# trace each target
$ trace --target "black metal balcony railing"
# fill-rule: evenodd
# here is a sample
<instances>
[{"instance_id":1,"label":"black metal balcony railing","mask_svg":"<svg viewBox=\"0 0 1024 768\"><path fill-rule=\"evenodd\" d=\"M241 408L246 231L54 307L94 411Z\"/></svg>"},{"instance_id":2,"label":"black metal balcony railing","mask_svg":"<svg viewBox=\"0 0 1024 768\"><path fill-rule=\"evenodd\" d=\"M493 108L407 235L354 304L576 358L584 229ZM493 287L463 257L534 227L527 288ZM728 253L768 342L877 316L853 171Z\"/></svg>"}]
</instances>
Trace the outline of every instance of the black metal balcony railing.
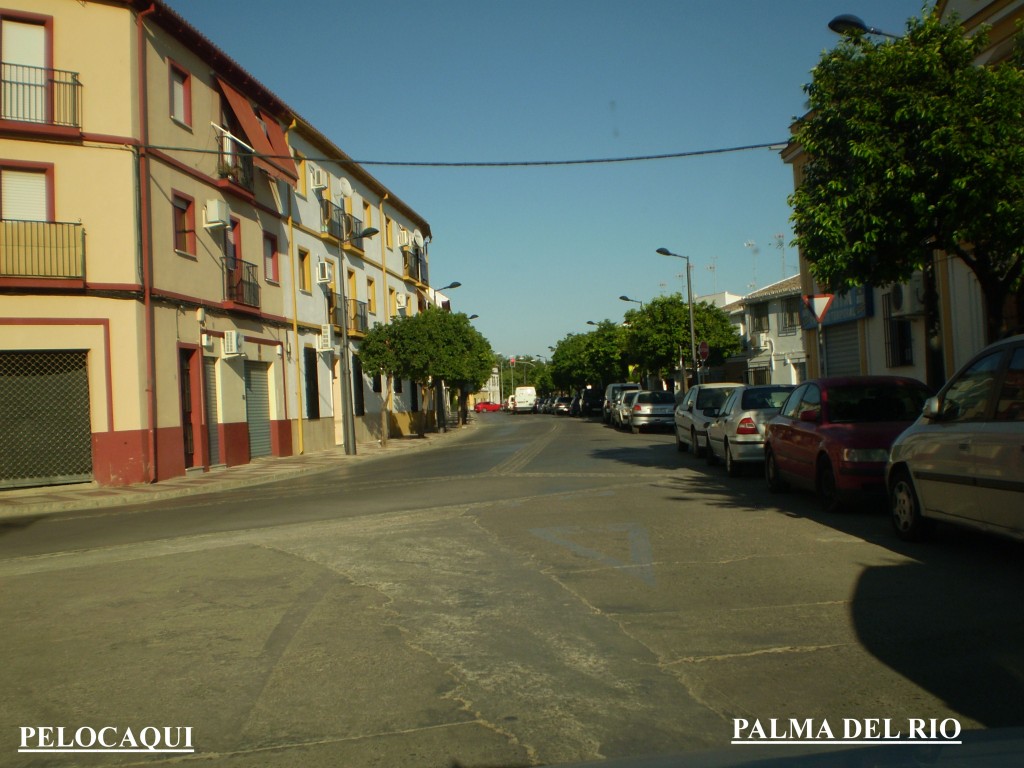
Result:
<instances>
[{"instance_id":1,"label":"black metal balcony railing","mask_svg":"<svg viewBox=\"0 0 1024 768\"><path fill-rule=\"evenodd\" d=\"M255 190L255 182L254 163L252 155L248 150L238 143L228 134L224 136L221 155L219 159L218 172L221 178L225 178L250 191Z\"/></svg>"},{"instance_id":2,"label":"black metal balcony railing","mask_svg":"<svg viewBox=\"0 0 1024 768\"><path fill-rule=\"evenodd\" d=\"M83 226L77 223L5 220L0 222L0 277L83 279L85 272L85 235Z\"/></svg>"},{"instance_id":3,"label":"black metal balcony railing","mask_svg":"<svg viewBox=\"0 0 1024 768\"><path fill-rule=\"evenodd\" d=\"M323 231L345 244L350 244L359 250L363 250L362 239L354 236L363 230L363 222L329 200L323 199L322 204Z\"/></svg>"},{"instance_id":4,"label":"black metal balcony railing","mask_svg":"<svg viewBox=\"0 0 1024 768\"><path fill-rule=\"evenodd\" d=\"M422 250L414 246L404 250L404 262L405 276L425 285L428 284L426 253Z\"/></svg>"},{"instance_id":5,"label":"black metal balcony railing","mask_svg":"<svg viewBox=\"0 0 1024 768\"><path fill-rule=\"evenodd\" d=\"M258 280L258 265L225 256L222 260L225 280L225 299L243 305L256 308L260 307L260 286Z\"/></svg>"},{"instance_id":6,"label":"black metal balcony railing","mask_svg":"<svg viewBox=\"0 0 1024 768\"><path fill-rule=\"evenodd\" d=\"M81 128L81 85L76 72L3 62L0 66L0 113L5 120Z\"/></svg>"},{"instance_id":7,"label":"black metal balcony railing","mask_svg":"<svg viewBox=\"0 0 1024 768\"><path fill-rule=\"evenodd\" d=\"M349 333L356 333L365 334L369 329L368 316L368 307L367 302L351 299L347 299L348 310L347 327ZM333 323L339 327L347 324L343 320L341 302L340 296L335 294Z\"/></svg>"}]
</instances>

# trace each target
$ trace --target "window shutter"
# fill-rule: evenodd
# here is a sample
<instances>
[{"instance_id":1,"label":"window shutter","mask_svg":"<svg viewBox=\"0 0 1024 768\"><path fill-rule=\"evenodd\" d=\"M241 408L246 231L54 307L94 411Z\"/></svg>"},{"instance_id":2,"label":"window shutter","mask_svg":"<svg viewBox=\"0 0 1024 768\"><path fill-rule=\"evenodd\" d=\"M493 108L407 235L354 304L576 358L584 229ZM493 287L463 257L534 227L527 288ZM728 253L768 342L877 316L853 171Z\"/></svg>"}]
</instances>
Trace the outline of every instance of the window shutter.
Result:
<instances>
[{"instance_id":1,"label":"window shutter","mask_svg":"<svg viewBox=\"0 0 1024 768\"><path fill-rule=\"evenodd\" d=\"M2 203L2 219L8 220L47 221L47 193L46 174L42 172L20 171L4 169L0 175L0 203Z\"/></svg>"}]
</instances>

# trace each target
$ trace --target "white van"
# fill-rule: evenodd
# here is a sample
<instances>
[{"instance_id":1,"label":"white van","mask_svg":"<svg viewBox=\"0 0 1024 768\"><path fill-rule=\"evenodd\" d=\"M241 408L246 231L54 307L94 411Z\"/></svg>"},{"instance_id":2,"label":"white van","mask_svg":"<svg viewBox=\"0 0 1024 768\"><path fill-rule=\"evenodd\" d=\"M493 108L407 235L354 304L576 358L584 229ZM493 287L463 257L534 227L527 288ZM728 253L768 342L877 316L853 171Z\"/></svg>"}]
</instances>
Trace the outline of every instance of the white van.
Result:
<instances>
[{"instance_id":1,"label":"white van","mask_svg":"<svg viewBox=\"0 0 1024 768\"><path fill-rule=\"evenodd\" d=\"M536 391L534 386L521 386L515 388L514 401L514 413L529 413L533 411L536 399Z\"/></svg>"}]
</instances>

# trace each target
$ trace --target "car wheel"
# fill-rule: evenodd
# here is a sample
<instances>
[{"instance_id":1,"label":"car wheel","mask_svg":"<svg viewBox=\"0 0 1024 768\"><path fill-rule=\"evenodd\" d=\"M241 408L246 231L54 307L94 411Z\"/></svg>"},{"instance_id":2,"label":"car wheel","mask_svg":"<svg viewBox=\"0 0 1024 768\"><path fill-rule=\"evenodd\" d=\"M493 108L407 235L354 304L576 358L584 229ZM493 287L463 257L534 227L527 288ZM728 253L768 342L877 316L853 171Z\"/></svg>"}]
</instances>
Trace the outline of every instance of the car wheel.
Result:
<instances>
[{"instance_id":1,"label":"car wheel","mask_svg":"<svg viewBox=\"0 0 1024 768\"><path fill-rule=\"evenodd\" d=\"M678 428L673 427L673 430L675 435L676 445L677 451L681 452L685 452L687 450L687 446L684 444L680 438Z\"/></svg>"},{"instance_id":2,"label":"car wheel","mask_svg":"<svg viewBox=\"0 0 1024 768\"><path fill-rule=\"evenodd\" d=\"M934 522L921 516L919 501L910 476L906 470L899 470L894 475L889 491L889 503L891 520L897 534L903 541L920 541L928 537Z\"/></svg>"},{"instance_id":3,"label":"car wheel","mask_svg":"<svg viewBox=\"0 0 1024 768\"><path fill-rule=\"evenodd\" d=\"M630 422L630 430L632 434L639 434L640 430L639 426L635 425Z\"/></svg>"},{"instance_id":4,"label":"car wheel","mask_svg":"<svg viewBox=\"0 0 1024 768\"><path fill-rule=\"evenodd\" d=\"M741 465L734 460L729 443L725 440L724 449L724 459L727 476L734 478L740 476L741 472Z\"/></svg>"},{"instance_id":5,"label":"car wheel","mask_svg":"<svg viewBox=\"0 0 1024 768\"><path fill-rule=\"evenodd\" d=\"M834 472L830 461L823 456L818 463L816 474L816 486L819 503L824 512L836 512L842 510L842 504L837 490Z\"/></svg>"},{"instance_id":6,"label":"car wheel","mask_svg":"<svg viewBox=\"0 0 1024 768\"><path fill-rule=\"evenodd\" d=\"M700 448L695 430L691 428L690 435L690 450L694 457L702 457L704 453L703 448Z\"/></svg>"},{"instance_id":7,"label":"car wheel","mask_svg":"<svg viewBox=\"0 0 1024 768\"><path fill-rule=\"evenodd\" d=\"M782 478L779 472L774 455L770 448L767 448L765 454L765 476L767 485L770 492L775 493L779 493L787 490L788 485Z\"/></svg>"}]
</instances>

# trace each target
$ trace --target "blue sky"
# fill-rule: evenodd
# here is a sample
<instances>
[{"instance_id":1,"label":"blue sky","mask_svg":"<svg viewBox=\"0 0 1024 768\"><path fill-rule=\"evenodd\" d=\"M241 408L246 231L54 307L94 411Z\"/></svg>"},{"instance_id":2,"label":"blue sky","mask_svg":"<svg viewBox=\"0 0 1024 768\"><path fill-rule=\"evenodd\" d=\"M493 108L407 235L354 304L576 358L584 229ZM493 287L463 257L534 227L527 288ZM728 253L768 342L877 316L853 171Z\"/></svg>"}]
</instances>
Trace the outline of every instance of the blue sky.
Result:
<instances>
[{"instance_id":1,"label":"blue sky","mask_svg":"<svg viewBox=\"0 0 1024 768\"><path fill-rule=\"evenodd\" d=\"M854 13L876 28L900 34L908 17L921 15L922 0L501 0L375 0L372 4L333 0L168 0L171 6L348 154L360 161L475 162L580 160L701 151L786 141L792 119L804 111L803 87L822 52L838 42L826 23L840 13ZM783 254L791 275L796 265L787 201L793 175L775 150L763 150L644 162L525 168L408 168L366 164L369 171L430 222L434 238L429 248L432 284L463 283L450 292L454 310L480 315L475 324L500 354L545 355L567 333L586 333L588 320L619 319L632 306L617 299L624 294L639 300L683 289L685 261L655 255L660 246L692 258L695 296L727 290L740 295L783 278ZM784 255L775 244L784 235Z\"/></svg>"}]
</instances>

